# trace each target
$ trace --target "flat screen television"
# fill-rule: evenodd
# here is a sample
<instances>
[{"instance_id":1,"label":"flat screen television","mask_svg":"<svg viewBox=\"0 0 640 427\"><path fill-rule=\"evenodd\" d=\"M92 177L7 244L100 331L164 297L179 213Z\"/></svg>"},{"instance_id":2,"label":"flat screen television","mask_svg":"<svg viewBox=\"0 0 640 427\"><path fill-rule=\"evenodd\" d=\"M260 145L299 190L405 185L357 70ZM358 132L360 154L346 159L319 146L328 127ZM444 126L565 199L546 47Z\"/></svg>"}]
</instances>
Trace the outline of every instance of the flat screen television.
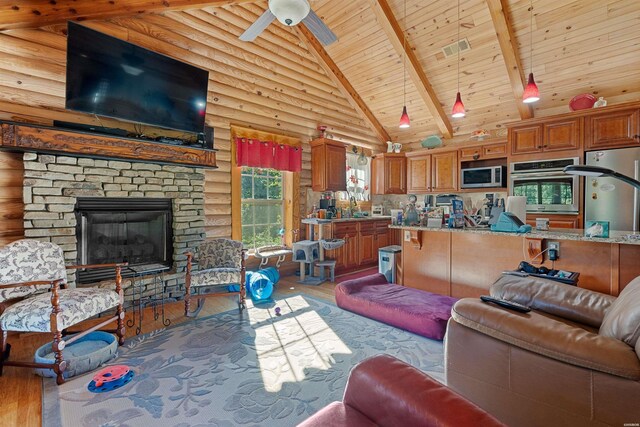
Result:
<instances>
[{"instance_id":1,"label":"flat screen television","mask_svg":"<svg viewBox=\"0 0 640 427\"><path fill-rule=\"evenodd\" d=\"M66 87L66 108L72 110L170 129L196 133L203 133L207 98L208 78L207 71L99 32L69 21L68 32Z\"/></svg>"}]
</instances>

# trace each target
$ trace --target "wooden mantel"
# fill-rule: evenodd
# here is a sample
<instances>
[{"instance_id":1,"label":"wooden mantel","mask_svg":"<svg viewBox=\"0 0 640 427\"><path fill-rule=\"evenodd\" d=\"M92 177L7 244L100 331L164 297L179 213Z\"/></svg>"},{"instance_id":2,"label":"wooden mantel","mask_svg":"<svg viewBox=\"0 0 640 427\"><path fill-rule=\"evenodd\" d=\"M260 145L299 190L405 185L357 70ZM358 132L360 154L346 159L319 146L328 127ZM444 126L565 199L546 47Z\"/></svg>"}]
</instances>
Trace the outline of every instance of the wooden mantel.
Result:
<instances>
[{"instance_id":1,"label":"wooden mantel","mask_svg":"<svg viewBox=\"0 0 640 427\"><path fill-rule=\"evenodd\" d=\"M217 168L215 150L210 150L178 145L167 144L129 138L122 138L86 132L78 132L48 127L10 123L1 123L1 133L0 148L5 150L42 152L96 158L111 158L134 160L145 162L178 164L208 168Z\"/></svg>"}]
</instances>

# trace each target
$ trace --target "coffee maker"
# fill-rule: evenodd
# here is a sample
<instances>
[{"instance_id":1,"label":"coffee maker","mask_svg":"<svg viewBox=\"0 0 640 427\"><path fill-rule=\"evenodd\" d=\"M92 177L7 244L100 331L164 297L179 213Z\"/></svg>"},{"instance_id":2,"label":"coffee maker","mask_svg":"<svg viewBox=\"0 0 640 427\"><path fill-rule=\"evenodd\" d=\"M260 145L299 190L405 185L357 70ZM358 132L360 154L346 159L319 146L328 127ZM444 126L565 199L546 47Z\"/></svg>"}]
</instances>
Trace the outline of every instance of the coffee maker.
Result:
<instances>
[{"instance_id":1,"label":"coffee maker","mask_svg":"<svg viewBox=\"0 0 640 427\"><path fill-rule=\"evenodd\" d=\"M323 193L320 199L319 208L326 210L328 219L335 218L336 214L336 200L333 192L329 191Z\"/></svg>"}]
</instances>

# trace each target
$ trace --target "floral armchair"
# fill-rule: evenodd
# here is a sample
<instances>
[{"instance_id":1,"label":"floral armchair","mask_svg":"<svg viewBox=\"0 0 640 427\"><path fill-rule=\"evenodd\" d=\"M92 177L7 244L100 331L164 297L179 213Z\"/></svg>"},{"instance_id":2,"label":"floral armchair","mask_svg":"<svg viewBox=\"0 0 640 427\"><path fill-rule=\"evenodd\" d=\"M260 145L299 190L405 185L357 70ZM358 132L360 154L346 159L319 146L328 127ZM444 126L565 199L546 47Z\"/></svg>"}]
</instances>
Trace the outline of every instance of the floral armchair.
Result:
<instances>
[{"instance_id":1,"label":"floral armchair","mask_svg":"<svg viewBox=\"0 0 640 427\"><path fill-rule=\"evenodd\" d=\"M191 288L198 288L222 285L240 284L239 292L224 292L208 294L210 296L239 295L239 308L241 312L245 307L245 253L242 242L221 238L222 239L207 240L200 244L197 250L197 260L190 251L186 253L187 257L185 288L185 317L195 317L204 306L204 294L198 294L197 306L193 313L190 309L191 299ZM193 263L198 263L198 271L193 270Z\"/></svg>"},{"instance_id":2,"label":"floral armchair","mask_svg":"<svg viewBox=\"0 0 640 427\"><path fill-rule=\"evenodd\" d=\"M64 382L64 374L67 364L64 359L63 349L79 338L112 322L117 320L117 328L109 331L117 334L120 345L124 343L125 328L124 323L123 294L121 287L120 264L112 264L96 266L65 266L63 252L61 248L55 244L36 240L25 239L16 241L0 249L0 341L2 353L0 359L0 376L4 365L34 368L48 368L55 371L58 385ZM52 348L55 355L54 363L35 363L9 360L11 346L7 343L8 331L29 332L40 332L53 334ZM66 269L91 268L94 267L114 267L116 271L116 290L92 288L66 288ZM85 320L116 307L116 313L98 324L68 339L64 337L67 333L67 328L72 327Z\"/></svg>"}]
</instances>

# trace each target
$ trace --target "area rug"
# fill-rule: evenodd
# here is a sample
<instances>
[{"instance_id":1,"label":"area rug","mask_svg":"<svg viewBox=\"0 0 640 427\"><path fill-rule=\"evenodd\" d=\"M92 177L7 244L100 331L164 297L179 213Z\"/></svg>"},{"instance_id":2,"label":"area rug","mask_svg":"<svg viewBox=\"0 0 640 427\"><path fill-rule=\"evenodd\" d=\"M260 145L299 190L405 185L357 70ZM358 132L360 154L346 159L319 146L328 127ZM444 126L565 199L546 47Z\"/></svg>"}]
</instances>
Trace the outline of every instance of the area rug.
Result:
<instances>
[{"instance_id":1,"label":"area rug","mask_svg":"<svg viewBox=\"0 0 640 427\"><path fill-rule=\"evenodd\" d=\"M74 378L57 387L53 379L44 379L43 426L52 426L211 426L226 427L247 425L294 426L332 401L341 400L349 371L359 361L377 354L392 354L443 381L443 343L418 336L343 310L332 304L307 296L297 295L279 299L270 305L250 306L242 316L236 310L193 321L142 336L129 339L120 349L116 363L127 365L134 370L135 376L129 384L107 393L94 394L86 390L93 373ZM276 307L280 307L280 315L276 315Z\"/></svg>"},{"instance_id":2,"label":"area rug","mask_svg":"<svg viewBox=\"0 0 640 427\"><path fill-rule=\"evenodd\" d=\"M336 283L341 283L345 281L350 280L356 279L378 273L378 267L373 267L367 269L356 272L343 275L336 278Z\"/></svg>"}]
</instances>

